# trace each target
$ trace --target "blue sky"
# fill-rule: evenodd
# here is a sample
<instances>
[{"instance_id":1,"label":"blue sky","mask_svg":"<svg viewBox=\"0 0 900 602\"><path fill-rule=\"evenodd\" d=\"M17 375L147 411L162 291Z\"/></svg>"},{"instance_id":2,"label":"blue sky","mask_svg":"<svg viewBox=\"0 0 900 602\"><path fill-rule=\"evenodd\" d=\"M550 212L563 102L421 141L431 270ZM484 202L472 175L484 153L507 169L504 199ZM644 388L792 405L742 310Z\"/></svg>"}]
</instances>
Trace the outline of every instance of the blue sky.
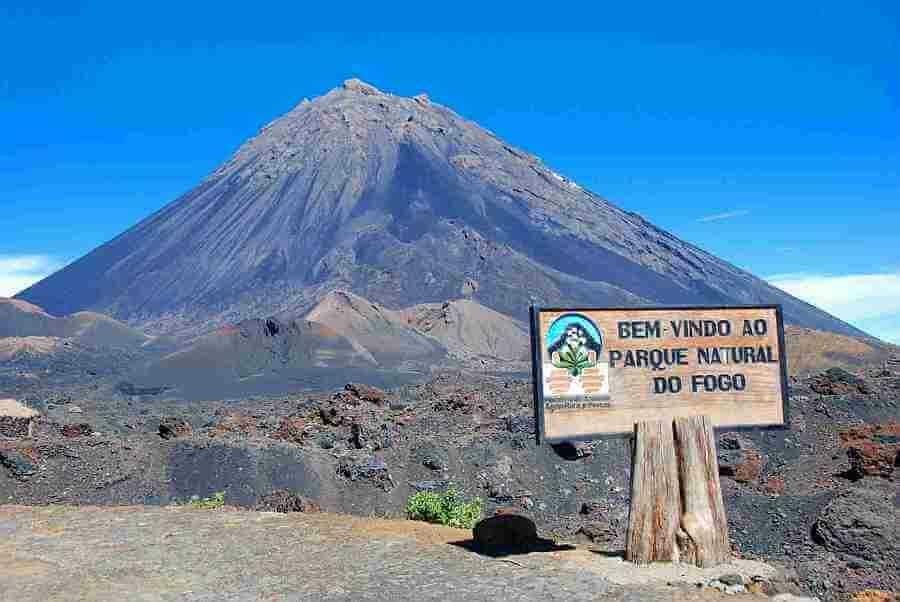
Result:
<instances>
[{"instance_id":1,"label":"blue sky","mask_svg":"<svg viewBox=\"0 0 900 602\"><path fill-rule=\"evenodd\" d=\"M329 15L304 4L157 3L139 10L122 3L6 3L0 9L0 295L8 294L96 247L186 191L265 124L306 97L321 95L350 77L359 77L387 91L408 96L422 92L540 157L555 170L662 227L885 338L900 340L900 7L894 2L759 2L737 8L721 3L691 3L691 9L662 3L626 8L515 4L515 9L462 3L397 5L397 11L365 15L343 4ZM492 33L468 31L474 23L481 29L583 28L594 30L547 33ZM304 29L330 25L354 31L308 34ZM362 29L409 30L366 34ZM458 32L414 32L438 27Z\"/></svg>"}]
</instances>

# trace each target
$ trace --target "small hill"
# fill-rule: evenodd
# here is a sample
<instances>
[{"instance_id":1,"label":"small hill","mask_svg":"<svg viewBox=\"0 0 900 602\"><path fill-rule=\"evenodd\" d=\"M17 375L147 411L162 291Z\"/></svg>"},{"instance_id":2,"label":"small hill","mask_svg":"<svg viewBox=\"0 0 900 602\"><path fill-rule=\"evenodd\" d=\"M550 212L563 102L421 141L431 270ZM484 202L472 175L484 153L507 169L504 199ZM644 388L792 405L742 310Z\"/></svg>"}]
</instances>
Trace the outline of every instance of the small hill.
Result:
<instances>
[{"instance_id":1,"label":"small hill","mask_svg":"<svg viewBox=\"0 0 900 602\"><path fill-rule=\"evenodd\" d=\"M394 385L423 379L436 368L465 368L488 372L527 372L530 348L527 325L468 298L439 303L425 303L394 310L342 289L327 294L301 319L290 317L246 320L234 325L219 328L183 344L168 336L150 337L106 315L86 311L58 318L37 306L17 299L0 299L0 360L9 371L105 375L123 379L127 390L168 391L172 396L199 399L279 394L291 391L334 387L353 379L380 385ZM875 339L854 337L788 325L785 331L789 371L794 375L835 367L850 369L890 357L897 350Z\"/></svg>"},{"instance_id":2,"label":"small hill","mask_svg":"<svg viewBox=\"0 0 900 602\"><path fill-rule=\"evenodd\" d=\"M326 295L303 319L324 324L367 349L379 364L386 366L409 361L431 364L443 361L447 355L447 348L434 338L418 332L405 322L403 313L390 310L347 291L337 290Z\"/></svg>"},{"instance_id":3,"label":"small hill","mask_svg":"<svg viewBox=\"0 0 900 602\"><path fill-rule=\"evenodd\" d=\"M379 373L377 361L364 347L329 326L306 320L283 321L273 318L247 320L233 326L220 328L195 340L186 347L136 369L127 377L128 383L142 389L155 387L168 390L175 396L195 399L228 398L239 396L274 394L282 392L332 387L345 382L352 377L378 383L392 382L388 375Z\"/></svg>"},{"instance_id":4,"label":"small hill","mask_svg":"<svg viewBox=\"0 0 900 602\"><path fill-rule=\"evenodd\" d=\"M310 367L346 367L358 365L375 365L375 361L365 349L342 336L330 327L310 321L298 321L282 322L271 318L244 321L232 327L224 327L200 338L187 348L171 354L162 359L161 363L171 364L177 362L189 363L192 368L210 368L222 371L231 371L243 379L268 368L297 366Z\"/></svg>"},{"instance_id":5,"label":"small hill","mask_svg":"<svg viewBox=\"0 0 900 602\"><path fill-rule=\"evenodd\" d=\"M414 306L400 312L407 324L417 330L439 340L459 359L479 358L496 362L528 361L530 341L527 326L470 299L460 299L440 304L423 304Z\"/></svg>"},{"instance_id":6,"label":"small hill","mask_svg":"<svg viewBox=\"0 0 900 602\"><path fill-rule=\"evenodd\" d=\"M66 336L77 339L81 343L98 347L137 347L142 346L150 342L150 337L108 316L93 312L79 312L66 317Z\"/></svg>"},{"instance_id":7,"label":"small hill","mask_svg":"<svg viewBox=\"0 0 900 602\"><path fill-rule=\"evenodd\" d=\"M18 299L0 298L0 339L9 337L22 338L40 337L47 338L71 339L83 345L96 347L135 348L149 343L153 339L123 323L105 315L93 312L79 312L65 317L56 317L37 306Z\"/></svg>"},{"instance_id":8,"label":"small hill","mask_svg":"<svg viewBox=\"0 0 900 602\"><path fill-rule=\"evenodd\" d=\"M62 343L61 339L53 337L6 337L0 338L0 362L10 362L17 358L24 356L42 356L49 355L57 351Z\"/></svg>"},{"instance_id":9,"label":"small hill","mask_svg":"<svg viewBox=\"0 0 900 602\"><path fill-rule=\"evenodd\" d=\"M438 367L466 367L489 371L523 370L530 352L526 326L468 299L438 304L423 304L400 310L391 310L347 291L337 290L325 295L315 307L301 318L274 318L246 320L232 326L222 327L195 339L185 347L134 369L127 378L130 389L165 389L170 396L196 399L231 398L337 386L353 379L383 385L398 384L422 379Z\"/></svg>"},{"instance_id":10,"label":"small hill","mask_svg":"<svg viewBox=\"0 0 900 602\"><path fill-rule=\"evenodd\" d=\"M56 337L64 336L65 328L65 321L51 315L38 306L19 299L0 298L0 338L7 337L51 336Z\"/></svg>"},{"instance_id":11,"label":"small hill","mask_svg":"<svg viewBox=\"0 0 900 602\"><path fill-rule=\"evenodd\" d=\"M527 327L518 321L469 299L459 299L442 303L425 303L398 310L392 310L347 291L340 290L329 293L304 319L326 324L367 348L379 362L386 365L400 361L413 361L433 364L444 361L477 359L497 363L527 360L529 343Z\"/></svg>"}]
</instances>

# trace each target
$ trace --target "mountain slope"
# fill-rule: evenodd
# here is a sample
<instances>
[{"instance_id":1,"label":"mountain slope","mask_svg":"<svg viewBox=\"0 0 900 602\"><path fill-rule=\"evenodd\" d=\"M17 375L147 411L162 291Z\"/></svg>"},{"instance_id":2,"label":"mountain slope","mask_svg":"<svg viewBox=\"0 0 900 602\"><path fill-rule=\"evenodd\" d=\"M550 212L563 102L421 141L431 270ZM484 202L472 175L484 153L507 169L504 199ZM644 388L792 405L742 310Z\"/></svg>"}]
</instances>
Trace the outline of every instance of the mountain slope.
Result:
<instances>
[{"instance_id":1,"label":"mountain slope","mask_svg":"<svg viewBox=\"0 0 900 602\"><path fill-rule=\"evenodd\" d=\"M537 158L506 143L488 131L424 97L407 98L386 94L356 79L311 102L305 101L261 130L230 159L190 192L113 240L18 295L55 313L97 310L165 334L193 325L226 324L253 317L308 311L331 290L344 288L391 309L464 296L517 319L525 319L529 298L544 304L628 305L646 303L685 304L782 302L788 320L802 326L859 335L852 327L628 213L550 170Z\"/></svg>"}]
</instances>

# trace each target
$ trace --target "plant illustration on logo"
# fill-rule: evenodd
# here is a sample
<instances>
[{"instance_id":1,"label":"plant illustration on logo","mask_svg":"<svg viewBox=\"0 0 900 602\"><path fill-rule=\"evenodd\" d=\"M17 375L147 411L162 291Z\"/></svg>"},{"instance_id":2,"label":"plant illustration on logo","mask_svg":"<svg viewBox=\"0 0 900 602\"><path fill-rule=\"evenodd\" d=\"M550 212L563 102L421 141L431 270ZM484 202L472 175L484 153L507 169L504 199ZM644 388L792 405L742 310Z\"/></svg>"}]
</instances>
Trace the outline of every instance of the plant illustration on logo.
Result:
<instances>
[{"instance_id":1,"label":"plant illustration on logo","mask_svg":"<svg viewBox=\"0 0 900 602\"><path fill-rule=\"evenodd\" d=\"M588 336L583 329L577 326L572 326L567 329L563 339L559 341L559 349L551 352L554 366L567 369L574 378L580 376L584 369L596 365L597 353L594 349L588 348Z\"/></svg>"},{"instance_id":2,"label":"plant illustration on logo","mask_svg":"<svg viewBox=\"0 0 900 602\"><path fill-rule=\"evenodd\" d=\"M602 334L593 321L581 314L567 313L554 320L547 331L545 345L550 362L545 364L547 393L555 396L564 395L595 395L608 393L608 365L601 362L603 346Z\"/></svg>"}]
</instances>

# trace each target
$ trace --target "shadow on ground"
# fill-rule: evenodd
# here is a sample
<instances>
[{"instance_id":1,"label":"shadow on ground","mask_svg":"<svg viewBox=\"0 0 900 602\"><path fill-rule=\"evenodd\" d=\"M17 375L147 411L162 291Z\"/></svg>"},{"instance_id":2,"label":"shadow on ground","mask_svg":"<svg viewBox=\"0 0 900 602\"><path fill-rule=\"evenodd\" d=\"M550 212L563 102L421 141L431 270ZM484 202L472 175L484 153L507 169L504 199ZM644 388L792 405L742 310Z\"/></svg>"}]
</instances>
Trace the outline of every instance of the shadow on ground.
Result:
<instances>
[{"instance_id":1,"label":"shadow on ground","mask_svg":"<svg viewBox=\"0 0 900 602\"><path fill-rule=\"evenodd\" d=\"M625 555L625 550L605 550L590 548L589 552L608 558L620 558L624 559Z\"/></svg>"},{"instance_id":2,"label":"shadow on ground","mask_svg":"<svg viewBox=\"0 0 900 602\"><path fill-rule=\"evenodd\" d=\"M449 542L449 545L457 546L479 555L494 558L501 558L509 556L537 553L556 552L573 550L577 548L569 544L557 544L553 541L548 539L539 539L526 545L512 546L483 546L471 539L452 542Z\"/></svg>"}]
</instances>

